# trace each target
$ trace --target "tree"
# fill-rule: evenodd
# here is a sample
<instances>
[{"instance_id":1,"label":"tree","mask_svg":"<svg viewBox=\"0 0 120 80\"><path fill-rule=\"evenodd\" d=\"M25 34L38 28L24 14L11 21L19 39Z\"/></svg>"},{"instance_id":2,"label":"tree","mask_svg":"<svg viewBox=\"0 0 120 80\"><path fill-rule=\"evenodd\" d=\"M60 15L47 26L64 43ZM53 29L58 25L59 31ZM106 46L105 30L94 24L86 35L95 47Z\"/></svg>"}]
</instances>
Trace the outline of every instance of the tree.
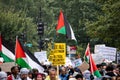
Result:
<instances>
[{"instance_id":1,"label":"tree","mask_svg":"<svg viewBox=\"0 0 120 80\"><path fill-rule=\"evenodd\" d=\"M110 46L115 47L120 49L119 44L120 46L119 40L120 42L120 38L118 37L120 34L120 26L119 28L120 23L119 23L120 21L119 16L120 18L119 10L120 6L120 2L118 0L114 0L102 1L99 0L95 2L101 7L102 12L103 13L97 16L97 20L95 21L86 23L86 26L88 35L89 35L93 38L97 39L97 41L101 41L101 43L104 43L108 45L106 46Z\"/></svg>"}]
</instances>

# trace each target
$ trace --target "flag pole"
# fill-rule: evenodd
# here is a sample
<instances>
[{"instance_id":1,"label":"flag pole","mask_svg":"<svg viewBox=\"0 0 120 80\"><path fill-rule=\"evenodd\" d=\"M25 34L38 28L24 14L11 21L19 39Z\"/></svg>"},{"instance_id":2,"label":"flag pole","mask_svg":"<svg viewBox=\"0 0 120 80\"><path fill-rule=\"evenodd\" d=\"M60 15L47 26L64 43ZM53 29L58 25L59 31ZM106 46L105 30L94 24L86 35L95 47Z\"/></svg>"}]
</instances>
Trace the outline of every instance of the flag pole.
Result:
<instances>
[{"instance_id":1,"label":"flag pole","mask_svg":"<svg viewBox=\"0 0 120 80\"><path fill-rule=\"evenodd\" d=\"M15 66L17 66L16 61L16 55L17 43L18 36L16 36L16 40L15 49Z\"/></svg>"},{"instance_id":2,"label":"flag pole","mask_svg":"<svg viewBox=\"0 0 120 80\"><path fill-rule=\"evenodd\" d=\"M57 80L59 80L59 65L57 65Z\"/></svg>"}]
</instances>

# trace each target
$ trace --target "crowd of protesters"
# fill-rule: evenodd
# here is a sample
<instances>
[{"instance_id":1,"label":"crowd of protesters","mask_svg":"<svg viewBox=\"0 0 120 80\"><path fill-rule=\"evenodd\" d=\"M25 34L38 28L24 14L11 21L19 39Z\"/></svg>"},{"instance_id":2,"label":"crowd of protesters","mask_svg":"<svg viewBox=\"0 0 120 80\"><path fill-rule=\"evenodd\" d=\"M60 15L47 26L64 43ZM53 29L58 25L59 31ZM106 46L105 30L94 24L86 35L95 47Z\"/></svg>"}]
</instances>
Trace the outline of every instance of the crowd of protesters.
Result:
<instances>
[{"instance_id":1,"label":"crowd of protesters","mask_svg":"<svg viewBox=\"0 0 120 80\"><path fill-rule=\"evenodd\" d=\"M78 68L77 67L73 68L71 64L71 66L61 66L59 67L59 71L56 70L58 69L54 66L48 65L43 65L44 69L45 69L44 73L40 73L37 69L32 69L30 70L26 68L21 68L17 66L13 66L11 69L11 72L5 72L0 69L0 80L120 80L120 65L112 63L107 63L109 64L103 63L99 64L97 64L97 67L99 71L102 76L99 78L96 77L90 73L89 69L83 72L80 72L82 71ZM58 77L57 73L58 71L59 75Z\"/></svg>"}]
</instances>

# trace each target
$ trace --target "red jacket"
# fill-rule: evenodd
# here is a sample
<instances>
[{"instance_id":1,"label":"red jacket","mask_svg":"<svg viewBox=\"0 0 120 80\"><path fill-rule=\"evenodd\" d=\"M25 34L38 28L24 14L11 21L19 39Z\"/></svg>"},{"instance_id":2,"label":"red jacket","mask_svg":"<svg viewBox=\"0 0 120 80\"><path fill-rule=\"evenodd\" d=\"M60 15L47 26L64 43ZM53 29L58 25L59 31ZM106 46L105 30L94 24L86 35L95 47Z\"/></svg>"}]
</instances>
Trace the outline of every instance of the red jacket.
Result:
<instances>
[{"instance_id":1,"label":"red jacket","mask_svg":"<svg viewBox=\"0 0 120 80\"><path fill-rule=\"evenodd\" d=\"M12 77L12 75L9 75L7 78L7 80L13 80Z\"/></svg>"}]
</instances>

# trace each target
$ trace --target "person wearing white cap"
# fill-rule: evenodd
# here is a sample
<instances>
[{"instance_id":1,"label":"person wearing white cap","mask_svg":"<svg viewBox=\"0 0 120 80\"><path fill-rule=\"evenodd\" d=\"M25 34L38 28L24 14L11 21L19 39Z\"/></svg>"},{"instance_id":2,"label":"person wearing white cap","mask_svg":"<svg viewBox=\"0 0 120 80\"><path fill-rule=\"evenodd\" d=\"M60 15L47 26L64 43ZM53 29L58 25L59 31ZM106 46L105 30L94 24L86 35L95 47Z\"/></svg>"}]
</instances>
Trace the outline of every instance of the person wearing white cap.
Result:
<instances>
[{"instance_id":1,"label":"person wearing white cap","mask_svg":"<svg viewBox=\"0 0 120 80\"><path fill-rule=\"evenodd\" d=\"M7 80L7 73L6 73L3 71L1 71L0 74L0 80Z\"/></svg>"},{"instance_id":2,"label":"person wearing white cap","mask_svg":"<svg viewBox=\"0 0 120 80\"><path fill-rule=\"evenodd\" d=\"M29 70L26 68L22 68L20 71L20 76L21 80L33 80L29 78L28 75Z\"/></svg>"}]
</instances>

